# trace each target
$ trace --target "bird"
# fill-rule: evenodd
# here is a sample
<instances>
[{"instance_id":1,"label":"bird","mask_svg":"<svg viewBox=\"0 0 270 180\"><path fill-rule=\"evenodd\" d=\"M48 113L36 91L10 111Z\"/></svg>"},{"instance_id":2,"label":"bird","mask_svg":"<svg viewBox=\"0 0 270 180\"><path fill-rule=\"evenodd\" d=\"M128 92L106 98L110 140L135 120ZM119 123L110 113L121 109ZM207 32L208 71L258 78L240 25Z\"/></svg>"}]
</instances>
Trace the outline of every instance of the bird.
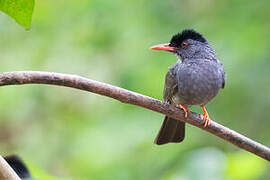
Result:
<instances>
[{"instance_id":1,"label":"bird","mask_svg":"<svg viewBox=\"0 0 270 180\"><path fill-rule=\"evenodd\" d=\"M22 158L20 158L16 155L8 155L10 156L5 156L4 158L6 161L16 173L19 177L23 179L25 178L29 179L27 178L32 178L31 174L28 169L27 167L21 159Z\"/></svg>"},{"instance_id":2,"label":"bird","mask_svg":"<svg viewBox=\"0 0 270 180\"><path fill-rule=\"evenodd\" d=\"M190 112L189 108L194 105L200 105L204 114L200 116L204 121L204 128L210 125L210 118L205 106L207 104L216 97L220 90L225 87L225 70L223 65L216 56L216 52L211 46L205 37L198 32L192 29L186 29L181 32L174 35L171 39L169 43L156 45L149 48L152 50L161 50L170 52L176 55L177 59L178 59L176 63L170 67L166 75L163 93L163 100L167 103L178 107L184 111L184 117L187 118ZM155 140L154 144L161 145L169 143L178 143L183 141L185 137L185 122L174 119L166 116Z\"/></svg>"}]
</instances>

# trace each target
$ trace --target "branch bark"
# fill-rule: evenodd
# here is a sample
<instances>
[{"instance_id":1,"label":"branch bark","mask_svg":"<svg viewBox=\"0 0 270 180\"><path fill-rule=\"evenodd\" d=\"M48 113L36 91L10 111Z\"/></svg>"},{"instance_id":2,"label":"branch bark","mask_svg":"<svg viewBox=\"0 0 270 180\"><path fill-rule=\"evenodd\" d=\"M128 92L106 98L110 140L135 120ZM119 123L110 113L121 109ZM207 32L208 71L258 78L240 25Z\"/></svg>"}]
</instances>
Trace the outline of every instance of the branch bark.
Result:
<instances>
[{"instance_id":1,"label":"branch bark","mask_svg":"<svg viewBox=\"0 0 270 180\"><path fill-rule=\"evenodd\" d=\"M33 84L45 84L63 86L74 88L94 93L113 98L122 102L142 107L153 111L158 112L178 120L180 120L190 124L196 126L217 136L241 148L265 159L270 161L270 149L267 147L240 134L232 130L217 123L212 120L209 126L204 127L204 122L201 118L199 114L195 113L190 113L188 119L184 118L184 112L178 108L162 102L156 99L117 87L111 85L96 81L85 78L75 75L56 73L52 72L30 71L16 71L14 72L8 72L0 73L0 86L10 85Z\"/></svg>"},{"instance_id":2,"label":"branch bark","mask_svg":"<svg viewBox=\"0 0 270 180\"><path fill-rule=\"evenodd\" d=\"M0 180L21 180L19 176L16 173L9 165L1 155L0 158Z\"/></svg>"}]
</instances>

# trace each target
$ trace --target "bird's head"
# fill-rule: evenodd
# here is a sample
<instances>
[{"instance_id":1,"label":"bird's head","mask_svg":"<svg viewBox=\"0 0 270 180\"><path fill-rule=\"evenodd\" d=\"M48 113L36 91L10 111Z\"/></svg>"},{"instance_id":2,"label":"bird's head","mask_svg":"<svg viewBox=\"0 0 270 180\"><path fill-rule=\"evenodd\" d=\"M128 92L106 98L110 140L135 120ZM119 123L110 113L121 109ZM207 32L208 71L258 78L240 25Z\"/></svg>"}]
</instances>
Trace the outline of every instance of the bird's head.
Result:
<instances>
[{"instance_id":1,"label":"bird's head","mask_svg":"<svg viewBox=\"0 0 270 180\"><path fill-rule=\"evenodd\" d=\"M211 47L206 39L199 33L193 30L189 29L188 30L184 30L180 33L177 34L172 37L170 43L156 45L151 47L150 49L155 50L163 50L167 51L172 52L177 55L178 58L182 61L184 61L190 59L202 59L200 58L207 59L215 59L215 52Z\"/></svg>"}]
</instances>

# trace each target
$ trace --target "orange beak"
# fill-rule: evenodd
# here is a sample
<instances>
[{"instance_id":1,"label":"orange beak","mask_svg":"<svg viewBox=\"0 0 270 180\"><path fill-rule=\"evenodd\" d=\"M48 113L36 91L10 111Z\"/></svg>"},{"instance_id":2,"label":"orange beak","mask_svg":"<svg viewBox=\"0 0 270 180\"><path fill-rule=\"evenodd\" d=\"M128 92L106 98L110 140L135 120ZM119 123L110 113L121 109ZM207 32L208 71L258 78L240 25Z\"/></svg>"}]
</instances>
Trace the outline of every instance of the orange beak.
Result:
<instances>
[{"instance_id":1,"label":"orange beak","mask_svg":"<svg viewBox=\"0 0 270 180\"><path fill-rule=\"evenodd\" d=\"M151 50L163 50L171 52L174 52L175 50L175 48L168 45L170 44L168 43L164 44L161 44L150 47Z\"/></svg>"}]
</instances>

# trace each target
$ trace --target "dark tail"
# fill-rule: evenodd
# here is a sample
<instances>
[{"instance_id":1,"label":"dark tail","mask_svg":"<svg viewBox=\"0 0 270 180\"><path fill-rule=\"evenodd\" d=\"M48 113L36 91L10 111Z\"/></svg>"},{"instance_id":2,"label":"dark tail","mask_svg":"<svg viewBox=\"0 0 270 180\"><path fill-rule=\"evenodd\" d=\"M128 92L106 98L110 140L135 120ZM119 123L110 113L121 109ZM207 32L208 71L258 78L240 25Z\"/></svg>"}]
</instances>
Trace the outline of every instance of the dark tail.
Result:
<instances>
[{"instance_id":1,"label":"dark tail","mask_svg":"<svg viewBox=\"0 0 270 180\"><path fill-rule=\"evenodd\" d=\"M185 123L178 120L173 119L166 116L164 120L161 128L154 142L155 144L160 145L172 142L173 143L178 143L184 140L185 134Z\"/></svg>"},{"instance_id":2,"label":"dark tail","mask_svg":"<svg viewBox=\"0 0 270 180\"><path fill-rule=\"evenodd\" d=\"M7 162L12 168L20 178L31 178L31 175L28 169L21 159L17 156L15 155L12 155L8 156L4 157L4 158Z\"/></svg>"}]
</instances>

